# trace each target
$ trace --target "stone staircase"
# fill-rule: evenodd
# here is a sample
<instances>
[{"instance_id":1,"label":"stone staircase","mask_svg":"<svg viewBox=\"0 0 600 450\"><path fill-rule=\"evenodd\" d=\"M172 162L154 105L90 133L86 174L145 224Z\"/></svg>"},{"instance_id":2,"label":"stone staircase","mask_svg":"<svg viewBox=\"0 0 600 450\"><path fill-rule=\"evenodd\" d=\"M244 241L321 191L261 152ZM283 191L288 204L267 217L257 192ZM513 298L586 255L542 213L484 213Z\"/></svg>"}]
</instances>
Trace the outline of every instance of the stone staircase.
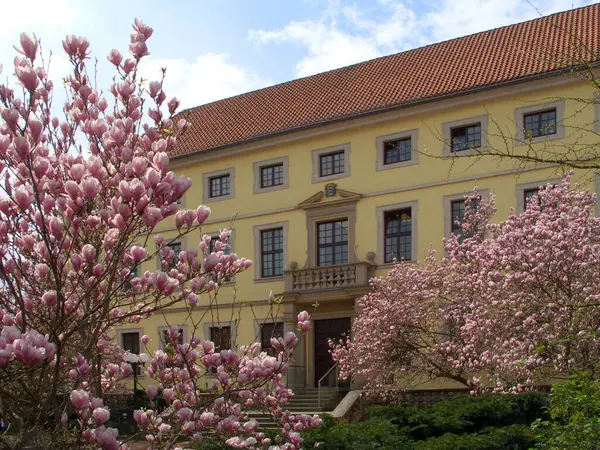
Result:
<instances>
[{"instance_id":1,"label":"stone staircase","mask_svg":"<svg viewBox=\"0 0 600 450\"><path fill-rule=\"evenodd\" d=\"M316 414L324 412L332 411L338 403L337 398L339 394L337 388L323 387L321 389L321 406L319 406L319 392L317 388L300 388L294 389L294 395L286 407L289 410L294 413L311 414Z\"/></svg>"},{"instance_id":2,"label":"stone staircase","mask_svg":"<svg viewBox=\"0 0 600 450\"><path fill-rule=\"evenodd\" d=\"M284 408L295 414L306 414L310 415L327 413L331 413L337 404L340 393L336 388L323 387L321 390L321 405L319 408L319 394L317 388L298 388L294 389L294 395L288 404ZM277 429L277 425L273 420L271 416L258 411L254 412L249 412L249 417L254 419L260 424L260 429L264 430Z\"/></svg>"}]
</instances>

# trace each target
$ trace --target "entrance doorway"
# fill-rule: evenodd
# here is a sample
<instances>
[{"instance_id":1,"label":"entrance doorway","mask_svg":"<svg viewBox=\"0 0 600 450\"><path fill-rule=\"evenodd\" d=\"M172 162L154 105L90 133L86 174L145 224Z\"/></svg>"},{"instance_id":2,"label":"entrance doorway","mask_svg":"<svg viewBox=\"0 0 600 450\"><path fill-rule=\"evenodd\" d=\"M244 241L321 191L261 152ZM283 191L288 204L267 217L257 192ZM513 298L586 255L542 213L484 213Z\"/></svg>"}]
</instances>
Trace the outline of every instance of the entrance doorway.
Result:
<instances>
[{"instance_id":1,"label":"entrance doorway","mask_svg":"<svg viewBox=\"0 0 600 450\"><path fill-rule=\"evenodd\" d=\"M338 340L343 337L349 336L351 328L351 318L334 319L318 320L314 321L315 327L314 335L315 337L315 350L314 354L315 360L315 387L318 387L318 382L334 364L329 352L330 348L328 342L329 339ZM333 382L333 377L328 377L322 382L322 386L326 386Z\"/></svg>"}]
</instances>

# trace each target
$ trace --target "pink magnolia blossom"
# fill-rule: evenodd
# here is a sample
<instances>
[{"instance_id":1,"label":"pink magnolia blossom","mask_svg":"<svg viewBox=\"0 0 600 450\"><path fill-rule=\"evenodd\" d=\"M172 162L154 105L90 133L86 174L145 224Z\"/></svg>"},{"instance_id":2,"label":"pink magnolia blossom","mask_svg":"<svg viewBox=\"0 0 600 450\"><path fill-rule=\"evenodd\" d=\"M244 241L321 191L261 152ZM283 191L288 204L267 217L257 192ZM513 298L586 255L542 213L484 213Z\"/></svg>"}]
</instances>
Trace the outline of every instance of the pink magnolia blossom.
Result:
<instances>
[{"instance_id":1,"label":"pink magnolia blossom","mask_svg":"<svg viewBox=\"0 0 600 450\"><path fill-rule=\"evenodd\" d=\"M21 33L20 40L21 48L19 49L15 47L17 51L32 60L35 60L37 52L38 46L37 40L34 34L33 38L26 33Z\"/></svg>"},{"instance_id":2,"label":"pink magnolia blossom","mask_svg":"<svg viewBox=\"0 0 600 450\"><path fill-rule=\"evenodd\" d=\"M156 386L152 385L151 385L146 388L146 392L150 400L153 400L156 396L158 393L158 389Z\"/></svg>"},{"instance_id":3,"label":"pink magnolia blossom","mask_svg":"<svg viewBox=\"0 0 600 450\"><path fill-rule=\"evenodd\" d=\"M518 215L511 213L507 220L497 223L489 222L495 212L493 195L489 200L480 200L477 191L468 199L461 236L452 236L445 240L445 257L437 261L432 253L421 265L398 263L386 277L372 280L373 292L359 300L361 312L353 325L353 338L334 345L333 356L340 364L343 377L363 375L369 387L378 389L389 385L392 373L398 380L416 373L424 373L433 378L450 378L476 390L519 391L532 385L534 379L577 370L592 370L589 364L600 356L600 342L596 337L600 314L597 304L600 299L600 270L600 219L595 217L595 195L571 187L568 176L560 185L543 187L528 203L526 211Z\"/></svg>"},{"instance_id":4,"label":"pink magnolia blossom","mask_svg":"<svg viewBox=\"0 0 600 450\"><path fill-rule=\"evenodd\" d=\"M89 408L90 404L89 397L88 393L82 390L77 390L70 393L70 399L71 403L75 409L80 410L87 408Z\"/></svg>"},{"instance_id":5,"label":"pink magnolia blossom","mask_svg":"<svg viewBox=\"0 0 600 450\"><path fill-rule=\"evenodd\" d=\"M67 97L59 116L55 116L51 101L55 94L46 59L41 59L37 38L22 34L12 72L23 89L0 84L0 173L4 182L0 198L1 284L4 288L0 303L0 396L4 391L15 397L35 398L35 402L9 402L7 412L45 426L44 431L76 448L121 449L116 430L104 427L110 415L100 399L108 395L130 391L123 379L133 375L133 367L123 359L126 352L114 341L115 329L123 329L177 303L190 311L203 299L217 294L224 281L251 267L251 260L226 253L231 230L221 230L214 254L210 252L210 236L203 237L198 247L184 249L176 255L164 244L198 232L210 215L210 207L194 205L194 209L180 210L180 201L191 186L191 180L170 170L170 155L190 123L176 112L180 102L164 93L164 79L150 80L144 90L138 65L148 52L153 29L136 18L130 38L128 57L113 49L107 59L115 70L114 83L101 89L88 75L95 73L88 39L68 34L62 44L73 70L64 76ZM297 449L302 445L296 430L319 425L317 420L294 416L282 411L292 394L283 381L297 344L311 324L307 313L298 319L299 335L291 333L274 343L275 357L261 352L259 343L216 352L214 344L199 338L197 316L190 314L190 342L180 342L178 326L169 328L167 349L157 352L144 368L154 385L148 386L149 410L135 412L134 418L151 446L162 448L182 434L199 437L207 427L223 441L237 436L246 447L266 447L271 443L248 417L247 409L260 409L272 416L282 428L276 440L282 448ZM75 411L78 426L71 427L65 417L59 427L47 425L48 411L70 411L69 402ZM208 371L215 372L214 395L206 405L197 388ZM157 234L149 246L147 236L172 217L178 229L167 241ZM159 390L172 408L168 414L159 413L154 402ZM164 267L139 273L139 267L150 268L157 255L164 260ZM36 433L25 433L20 439L29 440ZM68 400L61 394L71 390ZM32 441L15 444L26 447Z\"/></svg>"},{"instance_id":6,"label":"pink magnolia blossom","mask_svg":"<svg viewBox=\"0 0 600 450\"><path fill-rule=\"evenodd\" d=\"M110 413L107 409L98 407L93 410L93 416L94 420L97 425L101 425L105 423L110 417Z\"/></svg>"}]
</instances>

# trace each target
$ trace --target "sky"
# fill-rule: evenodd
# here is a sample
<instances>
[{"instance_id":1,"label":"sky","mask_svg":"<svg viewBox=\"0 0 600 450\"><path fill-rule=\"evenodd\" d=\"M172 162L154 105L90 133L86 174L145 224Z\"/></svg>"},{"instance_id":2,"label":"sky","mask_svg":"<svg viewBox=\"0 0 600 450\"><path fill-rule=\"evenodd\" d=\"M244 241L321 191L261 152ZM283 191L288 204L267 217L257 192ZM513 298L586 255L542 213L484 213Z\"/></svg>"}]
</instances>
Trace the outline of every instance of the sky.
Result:
<instances>
[{"instance_id":1,"label":"sky","mask_svg":"<svg viewBox=\"0 0 600 450\"><path fill-rule=\"evenodd\" d=\"M133 20L136 16L155 29L148 45L151 53L143 67L143 74L151 80L159 78L161 66L167 68L165 91L168 97L177 96L185 108L213 101L279 83L413 48L585 5L594 2L571 0L342 0L176 0L171 1L129 0L0 0L4 18L0 31L0 63L4 66L3 77L13 74L14 45L18 44L20 32L34 33L41 39L44 52L53 51L50 72L56 84L68 71L69 67L60 43L66 34L84 35L91 41L92 56L98 59L98 85L107 88L113 75L106 56L113 47L126 54Z\"/></svg>"}]
</instances>

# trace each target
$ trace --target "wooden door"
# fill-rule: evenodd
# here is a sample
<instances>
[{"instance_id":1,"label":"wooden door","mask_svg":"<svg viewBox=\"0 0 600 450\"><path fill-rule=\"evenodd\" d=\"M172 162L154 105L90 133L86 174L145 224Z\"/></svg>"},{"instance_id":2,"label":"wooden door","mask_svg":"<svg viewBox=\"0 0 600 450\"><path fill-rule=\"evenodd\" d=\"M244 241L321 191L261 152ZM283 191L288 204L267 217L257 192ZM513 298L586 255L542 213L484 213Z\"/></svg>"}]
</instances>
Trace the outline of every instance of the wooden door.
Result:
<instances>
[{"instance_id":1,"label":"wooden door","mask_svg":"<svg viewBox=\"0 0 600 450\"><path fill-rule=\"evenodd\" d=\"M350 335L351 323L351 318L334 319L318 320L314 321L315 327L315 347L314 352L315 362L315 387L318 386L318 382L325 373L332 367L334 363L329 352L330 348L328 342L329 339L339 340L341 338ZM321 385L326 385L331 377L327 377Z\"/></svg>"}]
</instances>

